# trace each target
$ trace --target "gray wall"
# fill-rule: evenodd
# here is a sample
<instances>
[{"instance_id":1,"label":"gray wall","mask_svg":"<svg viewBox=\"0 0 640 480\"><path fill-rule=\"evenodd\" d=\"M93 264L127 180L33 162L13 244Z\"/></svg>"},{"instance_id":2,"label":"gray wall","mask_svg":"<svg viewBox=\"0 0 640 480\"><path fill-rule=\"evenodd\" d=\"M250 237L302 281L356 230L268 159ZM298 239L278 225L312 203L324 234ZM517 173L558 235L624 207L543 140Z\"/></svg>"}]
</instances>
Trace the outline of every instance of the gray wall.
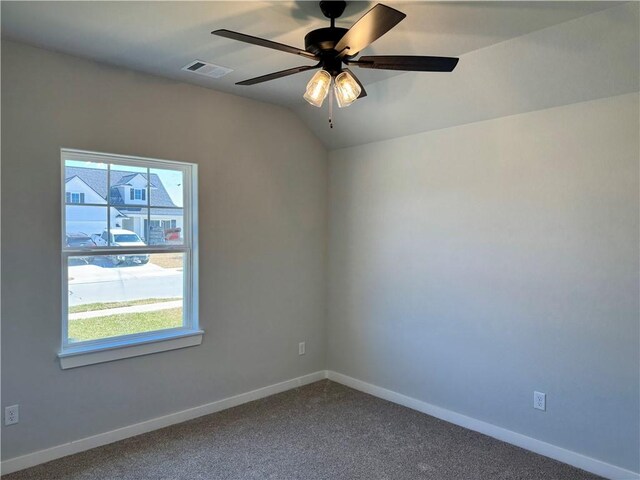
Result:
<instances>
[{"instance_id":1,"label":"gray wall","mask_svg":"<svg viewBox=\"0 0 640 480\"><path fill-rule=\"evenodd\" d=\"M21 404L20 424L2 429L2 455L5 459L220 399L325 368L325 268L327 151L293 114L282 108L171 81L112 68L2 40L2 405ZM199 164L201 326L206 330L202 346L63 371L56 360L60 336L61 275L60 258L60 147L181 160ZM307 355L297 356L297 342L307 341Z\"/></svg>"},{"instance_id":2,"label":"gray wall","mask_svg":"<svg viewBox=\"0 0 640 480\"><path fill-rule=\"evenodd\" d=\"M328 362L331 370L635 471L639 470L639 247L638 169L639 149L638 94L628 94L330 152L329 197L329 289ZM532 409L534 389L547 393L547 413Z\"/></svg>"}]
</instances>

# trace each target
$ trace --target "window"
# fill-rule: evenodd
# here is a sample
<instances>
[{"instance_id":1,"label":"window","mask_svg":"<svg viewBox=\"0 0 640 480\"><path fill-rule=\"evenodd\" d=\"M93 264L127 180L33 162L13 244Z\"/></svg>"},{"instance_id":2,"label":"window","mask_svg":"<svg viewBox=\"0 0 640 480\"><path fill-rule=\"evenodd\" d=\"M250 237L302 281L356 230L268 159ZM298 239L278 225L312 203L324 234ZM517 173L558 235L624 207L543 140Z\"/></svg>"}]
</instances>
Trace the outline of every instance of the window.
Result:
<instances>
[{"instance_id":1,"label":"window","mask_svg":"<svg viewBox=\"0 0 640 480\"><path fill-rule=\"evenodd\" d=\"M144 189L135 189L131 188L130 191L130 199L133 200L142 200L142 201L146 200L146 190Z\"/></svg>"},{"instance_id":2,"label":"window","mask_svg":"<svg viewBox=\"0 0 640 480\"><path fill-rule=\"evenodd\" d=\"M199 344L203 333L198 327L197 292L197 166L192 164L63 149L61 153L63 174L62 243L63 294L61 366L68 368ZM77 193L69 188L81 189L89 193Z\"/></svg>"},{"instance_id":3,"label":"window","mask_svg":"<svg viewBox=\"0 0 640 480\"><path fill-rule=\"evenodd\" d=\"M85 199L85 193L66 192L66 202L69 203L84 203Z\"/></svg>"}]
</instances>

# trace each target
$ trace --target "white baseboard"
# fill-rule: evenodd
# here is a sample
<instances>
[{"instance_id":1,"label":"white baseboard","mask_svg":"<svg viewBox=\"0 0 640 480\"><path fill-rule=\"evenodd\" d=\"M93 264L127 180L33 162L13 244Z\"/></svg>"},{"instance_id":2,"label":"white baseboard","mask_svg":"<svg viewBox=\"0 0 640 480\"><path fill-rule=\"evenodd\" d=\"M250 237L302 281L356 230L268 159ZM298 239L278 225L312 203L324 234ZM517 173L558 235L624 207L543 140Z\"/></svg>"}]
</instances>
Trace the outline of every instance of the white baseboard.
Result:
<instances>
[{"instance_id":1,"label":"white baseboard","mask_svg":"<svg viewBox=\"0 0 640 480\"><path fill-rule=\"evenodd\" d=\"M321 380L326 378L327 372L323 370L268 386L210 403L124 427L28 454L3 461L0 465L1 474L7 474L73 454L162 428L223 410Z\"/></svg>"},{"instance_id":2,"label":"white baseboard","mask_svg":"<svg viewBox=\"0 0 640 480\"><path fill-rule=\"evenodd\" d=\"M484 434L612 480L640 480L639 474L533 438L451 411L333 371L319 371L313 373L200 406L178 412L96 435L3 461L0 465L0 473L7 474L66 456L111 443L223 410L327 378L331 380L355 389L427 414L446 421Z\"/></svg>"},{"instance_id":3,"label":"white baseboard","mask_svg":"<svg viewBox=\"0 0 640 480\"><path fill-rule=\"evenodd\" d=\"M595 459L488 423L415 399L375 385L370 384L336 372L328 371L327 378L338 383L369 394L410 408L463 427L495 438L533 452L543 455L592 473L613 480L640 480L640 474Z\"/></svg>"}]
</instances>

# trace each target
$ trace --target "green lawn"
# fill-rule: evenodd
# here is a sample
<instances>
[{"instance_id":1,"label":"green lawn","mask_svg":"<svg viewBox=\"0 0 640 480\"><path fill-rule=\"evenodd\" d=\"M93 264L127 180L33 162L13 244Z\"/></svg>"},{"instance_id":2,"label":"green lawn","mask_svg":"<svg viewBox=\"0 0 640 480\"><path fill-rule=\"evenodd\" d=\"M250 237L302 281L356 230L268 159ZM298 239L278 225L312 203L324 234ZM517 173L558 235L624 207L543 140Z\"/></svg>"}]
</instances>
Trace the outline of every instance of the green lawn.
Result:
<instances>
[{"instance_id":1,"label":"green lawn","mask_svg":"<svg viewBox=\"0 0 640 480\"><path fill-rule=\"evenodd\" d=\"M180 327L182 323L182 308L176 308L156 311L113 315L86 319L71 320L68 324L68 334L70 341L85 341L157 330Z\"/></svg>"},{"instance_id":2,"label":"green lawn","mask_svg":"<svg viewBox=\"0 0 640 480\"><path fill-rule=\"evenodd\" d=\"M118 302L93 303L69 307L69 313L75 313L91 311L108 309L131 306L149 304L180 300L182 299L178 297L174 298L150 298L137 300Z\"/></svg>"}]
</instances>

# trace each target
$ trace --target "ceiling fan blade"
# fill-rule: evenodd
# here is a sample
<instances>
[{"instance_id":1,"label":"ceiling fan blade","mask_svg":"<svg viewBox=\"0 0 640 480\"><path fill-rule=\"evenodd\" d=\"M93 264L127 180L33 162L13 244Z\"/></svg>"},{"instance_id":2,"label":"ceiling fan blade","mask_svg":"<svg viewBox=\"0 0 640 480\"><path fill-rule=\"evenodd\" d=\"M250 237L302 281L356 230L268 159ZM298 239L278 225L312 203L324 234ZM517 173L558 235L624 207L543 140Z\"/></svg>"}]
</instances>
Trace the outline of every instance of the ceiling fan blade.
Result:
<instances>
[{"instance_id":1,"label":"ceiling fan blade","mask_svg":"<svg viewBox=\"0 0 640 480\"><path fill-rule=\"evenodd\" d=\"M389 31L402 20L407 16L403 13L382 4L377 4L371 9L352 26L337 43L335 47L336 51L340 52L338 57L346 56L353 56Z\"/></svg>"},{"instance_id":2,"label":"ceiling fan blade","mask_svg":"<svg viewBox=\"0 0 640 480\"><path fill-rule=\"evenodd\" d=\"M319 68L322 64L316 64L318 65L296 67L284 70L261 76L250 79L236 83L236 85L252 85L269 81L302 72L313 69Z\"/></svg>"},{"instance_id":3,"label":"ceiling fan blade","mask_svg":"<svg viewBox=\"0 0 640 480\"><path fill-rule=\"evenodd\" d=\"M236 32L224 29L211 31L212 34L223 37L251 44L298 55L315 60L319 60L319 58L314 54L298 48L265 39Z\"/></svg>"},{"instance_id":4,"label":"ceiling fan blade","mask_svg":"<svg viewBox=\"0 0 640 480\"><path fill-rule=\"evenodd\" d=\"M416 56L367 56L359 58L357 61L349 61L349 65L356 65L361 68L365 68L391 70L412 71L445 72L450 72L454 70L459 60L458 58L450 57Z\"/></svg>"},{"instance_id":5,"label":"ceiling fan blade","mask_svg":"<svg viewBox=\"0 0 640 480\"><path fill-rule=\"evenodd\" d=\"M343 68L343 71L348 72L359 86L360 86L361 90L361 92L357 99L359 99L367 96L367 93L364 87L364 86L357 77L351 70L347 68Z\"/></svg>"}]
</instances>

